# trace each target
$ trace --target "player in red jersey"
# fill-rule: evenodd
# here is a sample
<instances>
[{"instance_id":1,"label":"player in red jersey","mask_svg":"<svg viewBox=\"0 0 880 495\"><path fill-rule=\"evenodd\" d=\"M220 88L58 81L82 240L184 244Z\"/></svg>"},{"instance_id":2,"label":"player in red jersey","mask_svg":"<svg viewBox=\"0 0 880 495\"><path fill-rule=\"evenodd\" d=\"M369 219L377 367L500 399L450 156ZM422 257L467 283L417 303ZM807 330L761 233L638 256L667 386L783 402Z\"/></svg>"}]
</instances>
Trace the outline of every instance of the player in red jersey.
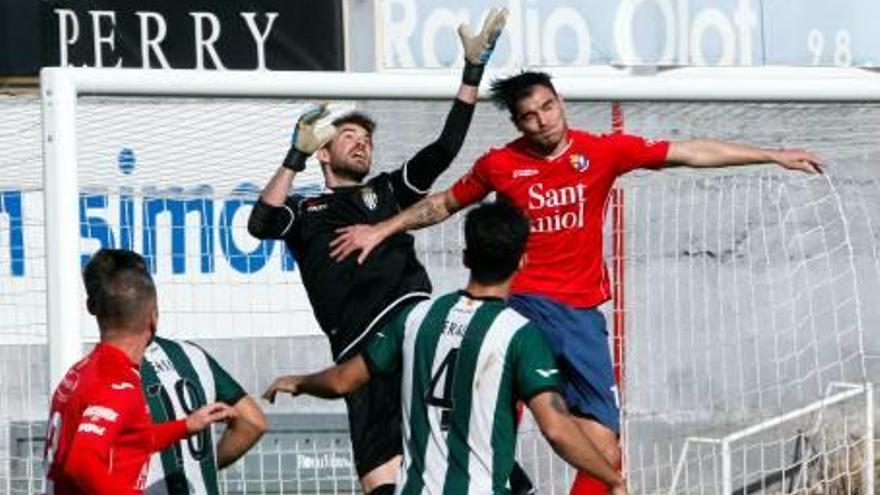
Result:
<instances>
[{"instance_id":1,"label":"player in red jersey","mask_svg":"<svg viewBox=\"0 0 880 495\"><path fill-rule=\"evenodd\" d=\"M70 369L53 394L46 440L45 463L47 470L45 494L133 495L142 493L150 454L166 447L173 442L204 429L214 422L231 418L234 413L229 406L219 403L203 406L184 419L161 424L152 424L142 389L139 367L145 350L155 333L158 315L155 287L142 257L130 251L104 249L96 253L84 270L89 312L96 316L100 331L100 341L93 351Z\"/></svg>"},{"instance_id":2,"label":"player in red jersey","mask_svg":"<svg viewBox=\"0 0 880 495\"><path fill-rule=\"evenodd\" d=\"M473 167L448 190L430 196L385 222L370 226L354 226L340 229L340 236L334 241L332 255L340 260L359 250L361 263L375 246L394 233L435 224L495 191L499 197L521 208L530 217L532 230L526 250L527 263L514 280L510 305L543 328L549 339L563 372L565 397L582 428L614 466L620 464L619 413L604 317L596 307L610 298L610 284L602 253L602 232L604 209L615 178L637 168L658 168L666 166L716 167L773 162L787 169L819 174L821 159L803 150L770 150L706 139L679 141L654 141L626 134L595 135L568 127L563 102L546 73L526 72L492 83L492 100L508 112L521 137L482 156ZM579 474L571 494L604 493L605 487Z\"/></svg>"}]
</instances>

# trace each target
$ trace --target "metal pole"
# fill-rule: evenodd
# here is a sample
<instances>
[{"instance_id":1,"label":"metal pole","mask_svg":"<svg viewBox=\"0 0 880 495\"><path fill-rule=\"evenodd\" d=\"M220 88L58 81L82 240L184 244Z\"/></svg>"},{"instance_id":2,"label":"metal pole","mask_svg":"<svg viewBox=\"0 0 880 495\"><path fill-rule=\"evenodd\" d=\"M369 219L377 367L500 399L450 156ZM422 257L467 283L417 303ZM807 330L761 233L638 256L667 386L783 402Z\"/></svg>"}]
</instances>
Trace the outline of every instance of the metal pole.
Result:
<instances>
[{"instance_id":1,"label":"metal pole","mask_svg":"<svg viewBox=\"0 0 880 495\"><path fill-rule=\"evenodd\" d=\"M44 70L41 74L41 90L44 127L43 138L46 270L47 312L47 332L49 352L49 377L50 395L63 378L66 372L81 356L82 344L79 325L80 307L79 211L77 173L77 149L75 131L76 99L77 95L75 86L63 71Z\"/></svg>"}]
</instances>

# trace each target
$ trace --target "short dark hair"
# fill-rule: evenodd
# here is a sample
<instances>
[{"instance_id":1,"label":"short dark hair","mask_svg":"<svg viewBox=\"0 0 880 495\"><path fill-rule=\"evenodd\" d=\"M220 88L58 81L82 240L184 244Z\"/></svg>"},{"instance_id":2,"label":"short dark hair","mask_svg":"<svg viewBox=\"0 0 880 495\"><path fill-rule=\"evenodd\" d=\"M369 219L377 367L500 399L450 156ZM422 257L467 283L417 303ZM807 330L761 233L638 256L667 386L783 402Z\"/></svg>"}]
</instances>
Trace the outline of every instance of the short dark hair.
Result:
<instances>
[{"instance_id":1,"label":"short dark hair","mask_svg":"<svg viewBox=\"0 0 880 495\"><path fill-rule=\"evenodd\" d=\"M83 279L88 299L88 311L99 319L124 327L136 317L142 314L156 299L156 288L144 258L135 252L117 249L101 249L92 257L83 270Z\"/></svg>"},{"instance_id":2,"label":"short dark hair","mask_svg":"<svg viewBox=\"0 0 880 495\"><path fill-rule=\"evenodd\" d=\"M470 269L472 279L477 282L487 284L499 283L507 279L517 270L526 246L529 233L529 222L518 208L503 202L493 202L480 205L468 212L465 221L465 251L464 258L466 266Z\"/></svg>"},{"instance_id":3,"label":"short dark hair","mask_svg":"<svg viewBox=\"0 0 880 495\"><path fill-rule=\"evenodd\" d=\"M365 129L371 137L377 125L374 120L364 113L357 111L351 111L336 118L331 122L333 126L338 128L344 124L351 123L359 126Z\"/></svg>"},{"instance_id":4,"label":"short dark hair","mask_svg":"<svg viewBox=\"0 0 880 495\"><path fill-rule=\"evenodd\" d=\"M556 91L551 81L551 76L545 72L533 71L524 71L519 74L502 79L496 79L491 83L490 90L490 99L499 109L507 109L511 116L516 116L516 105L519 100L530 95L536 85L544 86L557 95Z\"/></svg>"}]
</instances>

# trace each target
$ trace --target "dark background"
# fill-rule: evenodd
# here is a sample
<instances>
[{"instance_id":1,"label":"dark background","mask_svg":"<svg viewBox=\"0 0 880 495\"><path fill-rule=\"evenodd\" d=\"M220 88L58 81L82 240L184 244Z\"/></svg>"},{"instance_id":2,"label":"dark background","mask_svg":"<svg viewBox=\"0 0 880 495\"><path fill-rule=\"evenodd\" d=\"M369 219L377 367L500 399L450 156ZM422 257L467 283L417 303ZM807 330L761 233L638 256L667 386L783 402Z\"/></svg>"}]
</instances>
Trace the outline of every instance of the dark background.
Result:
<instances>
[{"instance_id":1,"label":"dark background","mask_svg":"<svg viewBox=\"0 0 880 495\"><path fill-rule=\"evenodd\" d=\"M33 75L38 71L42 55L40 39L40 0L0 0L0 75Z\"/></svg>"},{"instance_id":2,"label":"dark background","mask_svg":"<svg viewBox=\"0 0 880 495\"><path fill-rule=\"evenodd\" d=\"M140 19L135 15L136 11L158 12L165 19L167 30L161 48L171 68L182 69L196 68L195 23L190 12L210 12L220 20L221 34L214 46L225 68L251 70L258 68L256 45L241 12L256 12L257 26L264 31L266 23L265 11L279 14L265 43L266 68L270 70L345 70L342 0L221 0L151 0L73 0L69 1L15 0L0 0L0 76L35 75L42 66L57 66L60 60L59 17L53 10L60 8L75 11L78 20L79 36L76 42L68 46L68 65L95 66L91 11L102 10L114 11L116 15L115 36L115 49L102 45L103 66L112 66L121 59L124 67L142 67L140 39ZM109 19L104 18L102 31L105 35L111 29ZM205 53L205 69L214 69L212 59ZM152 68L160 68L159 60L153 55L149 63ZM206 38L211 27L207 21L203 21Z\"/></svg>"}]
</instances>

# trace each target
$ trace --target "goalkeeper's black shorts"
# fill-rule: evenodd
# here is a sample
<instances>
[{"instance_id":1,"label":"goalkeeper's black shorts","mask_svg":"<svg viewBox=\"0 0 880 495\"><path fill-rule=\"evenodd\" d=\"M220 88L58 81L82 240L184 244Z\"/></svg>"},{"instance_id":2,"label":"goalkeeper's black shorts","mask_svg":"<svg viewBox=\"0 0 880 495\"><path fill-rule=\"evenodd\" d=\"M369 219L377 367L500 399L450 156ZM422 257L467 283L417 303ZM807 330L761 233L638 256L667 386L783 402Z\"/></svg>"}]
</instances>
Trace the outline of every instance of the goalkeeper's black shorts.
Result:
<instances>
[{"instance_id":1,"label":"goalkeeper's black shorts","mask_svg":"<svg viewBox=\"0 0 880 495\"><path fill-rule=\"evenodd\" d=\"M394 374L384 374L373 376L369 382L345 398L348 409L349 426L357 474L362 477L396 456L402 454L402 421L400 392L401 386L401 376L399 372Z\"/></svg>"}]
</instances>

